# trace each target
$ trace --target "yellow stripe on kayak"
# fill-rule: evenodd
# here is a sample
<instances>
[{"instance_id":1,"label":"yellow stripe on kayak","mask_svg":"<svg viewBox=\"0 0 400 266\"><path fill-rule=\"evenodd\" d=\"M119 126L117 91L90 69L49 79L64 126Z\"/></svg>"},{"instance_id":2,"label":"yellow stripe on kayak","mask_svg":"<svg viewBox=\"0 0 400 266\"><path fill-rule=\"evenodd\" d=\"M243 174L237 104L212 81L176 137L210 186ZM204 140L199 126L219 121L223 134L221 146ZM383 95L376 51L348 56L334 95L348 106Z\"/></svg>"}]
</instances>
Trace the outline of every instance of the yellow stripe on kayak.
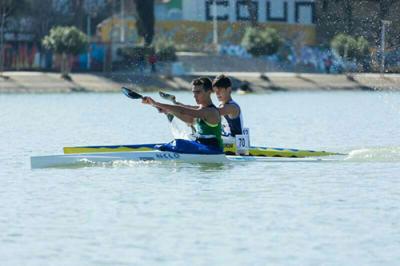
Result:
<instances>
[{"instance_id":1,"label":"yellow stripe on kayak","mask_svg":"<svg viewBox=\"0 0 400 266\"><path fill-rule=\"evenodd\" d=\"M251 147L249 150L249 155L252 156L276 157L286 157L299 158L312 157L327 156L334 155L338 155L340 154L336 153L321 151L298 150L289 149L269 148L255 147ZM226 154L234 155L236 152L236 147L232 144L226 144L224 148L225 155Z\"/></svg>"},{"instance_id":2,"label":"yellow stripe on kayak","mask_svg":"<svg viewBox=\"0 0 400 266\"><path fill-rule=\"evenodd\" d=\"M341 155L338 153L336 153L321 151L299 150L291 149L269 148L257 147L251 147L249 150L249 156L276 157L288 157L297 158L314 157L336 155ZM63 147L64 154L94 153L109 152L118 152L141 151L150 151L154 149L147 147L134 147L120 146L118 147ZM236 152L236 146L232 144L225 144L224 150L225 154L230 155L234 155Z\"/></svg>"}]
</instances>

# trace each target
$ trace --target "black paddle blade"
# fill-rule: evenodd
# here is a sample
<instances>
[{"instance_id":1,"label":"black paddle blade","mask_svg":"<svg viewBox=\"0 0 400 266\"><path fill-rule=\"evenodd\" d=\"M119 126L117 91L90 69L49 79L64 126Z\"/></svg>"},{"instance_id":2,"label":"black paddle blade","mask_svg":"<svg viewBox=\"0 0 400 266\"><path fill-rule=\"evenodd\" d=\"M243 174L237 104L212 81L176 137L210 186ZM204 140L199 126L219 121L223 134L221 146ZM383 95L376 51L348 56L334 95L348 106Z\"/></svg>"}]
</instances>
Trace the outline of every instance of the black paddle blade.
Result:
<instances>
[{"instance_id":1,"label":"black paddle blade","mask_svg":"<svg viewBox=\"0 0 400 266\"><path fill-rule=\"evenodd\" d=\"M142 95L132 90L125 87L122 87L121 89L124 94L125 95L130 98L133 99L142 99L143 97Z\"/></svg>"},{"instance_id":2,"label":"black paddle blade","mask_svg":"<svg viewBox=\"0 0 400 266\"><path fill-rule=\"evenodd\" d=\"M173 118L174 120L174 115L170 114L167 114L168 121L171 122L172 122Z\"/></svg>"},{"instance_id":3,"label":"black paddle blade","mask_svg":"<svg viewBox=\"0 0 400 266\"><path fill-rule=\"evenodd\" d=\"M173 102L174 100L175 102L176 97L173 95L166 93L162 91L159 91L159 95L163 98Z\"/></svg>"}]
</instances>

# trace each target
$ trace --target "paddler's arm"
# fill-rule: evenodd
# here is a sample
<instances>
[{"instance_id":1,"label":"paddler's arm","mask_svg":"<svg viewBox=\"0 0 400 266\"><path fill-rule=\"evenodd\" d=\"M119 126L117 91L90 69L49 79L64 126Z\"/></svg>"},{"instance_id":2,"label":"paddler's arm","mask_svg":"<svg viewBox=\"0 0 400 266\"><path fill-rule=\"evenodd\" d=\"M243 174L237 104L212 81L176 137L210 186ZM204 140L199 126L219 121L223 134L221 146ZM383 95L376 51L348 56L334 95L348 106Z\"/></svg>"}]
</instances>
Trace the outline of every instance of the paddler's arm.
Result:
<instances>
[{"instance_id":1,"label":"paddler's arm","mask_svg":"<svg viewBox=\"0 0 400 266\"><path fill-rule=\"evenodd\" d=\"M218 107L221 116L227 115L231 118L235 118L239 115L240 111L238 107L236 105L232 104L224 104Z\"/></svg>"},{"instance_id":2,"label":"paddler's arm","mask_svg":"<svg viewBox=\"0 0 400 266\"><path fill-rule=\"evenodd\" d=\"M176 101L176 96L174 95L169 94L162 91L159 92L159 93L161 97L172 102L174 104L180 106L196 109L199 107L197 106L187 105L180 102Z\"/></svg>"},{"instance_id":3,"label":"paddler's arm","mask_svg":"<svg viewBox=\"0 0 400 266\"><path fill-rule=\"evenodd\" d=\"M173 102L175 105L184 107L193 109L197 109L198 107L199 106L186 105L182 103L178 102L175 100Z\"/></svg>"},{"instance_id":4,"label":"paddler's arm","mask_svg":"<svg viewBox=\"0 0 400 266\"><path fill-rule=\"evenodd\" d=\"M174 114L178 114L183 115L190 116L194 119L195 118L200 118L211 123L217 123L220 121L213 121L212 115L213 115L209 108L203 109L194 109L181 106L165 104L154 101L151 97L146 97L143 99L143 103L150 104L155 107L163 109Z\"/></svg>"},{"instance_id":5,"label":"paddler's arm","mask_svg":"<svg viewBox=\"0 0 400 266\"><path fill-rule=\"evenodd\" d=\"M179 119L186 123L190 125L192 125L194 121L194 117L180 113L171 112L170 110L169 114L170 113Z\"/></svg>"},{"instance_id":6,"label":"paddler's arm","mask_svg":"<svg viewBox=\"0 0 400 266\"><path fill-rule=\"evenodd\" d=\"M187 117L192 120L192 122L188 122L184 120L185 122L193 124L195 118L199 118L212 124L216 124L220 122L220 116L219 111L213 108L195 109L194 109L190 107L186 107L174 105L167 105L158 103L156 106L159 106L166 109L178 117L183 115Z\"/></svg>"},{"instance_id":7,"label":"paddler's arm","mask_svg":"<svg viewBox=\"0 0 400 266\"><path fill-rule=\"evenodd\" d=\"M163 104L159 103L155 101L150 97L144 97L142 101L142 103L151 105L152 106L157 109L161 112L166 113L170 113L177 117L179 119L188 124L193 124L194 120L194 117L183 113L178 111L171 110L170 108L166 108L165 106L169 107L173 107L173 105Z\"/></svg>"}]
</instances>

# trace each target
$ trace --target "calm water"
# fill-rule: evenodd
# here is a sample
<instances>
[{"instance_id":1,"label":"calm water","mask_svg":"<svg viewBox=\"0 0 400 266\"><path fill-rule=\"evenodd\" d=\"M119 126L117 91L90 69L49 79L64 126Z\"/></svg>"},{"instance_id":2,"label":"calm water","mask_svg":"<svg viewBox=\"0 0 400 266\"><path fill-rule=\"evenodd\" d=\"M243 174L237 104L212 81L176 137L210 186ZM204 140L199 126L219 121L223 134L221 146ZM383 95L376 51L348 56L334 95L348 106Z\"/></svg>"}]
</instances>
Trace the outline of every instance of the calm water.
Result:
<instances>
[{"instance_id":1,"label":"calm water","mask_svg":"<svg viewBox=\"0 0 400 266\"><path fill-rule=\"evenodd\" d=\"M229 165L214 167L191 164L130 163L73 169L54 169L30 170L29 159L32 155L60 154L63 146L138 143L167 141L172 137L166 119L151 108L117 94L0 95L0 179L0 251L1 265L271 265L398 265L400 258L400 118L400 94L373 92L303 92L236 96L237 101L242 105L247 126L251 129L252 143L258 145L326 150L352 153L347 161L315 163L250 163L246 165ZM190 93L177 93L179 100L193 102Z\"/></svg>"}]
</instances>

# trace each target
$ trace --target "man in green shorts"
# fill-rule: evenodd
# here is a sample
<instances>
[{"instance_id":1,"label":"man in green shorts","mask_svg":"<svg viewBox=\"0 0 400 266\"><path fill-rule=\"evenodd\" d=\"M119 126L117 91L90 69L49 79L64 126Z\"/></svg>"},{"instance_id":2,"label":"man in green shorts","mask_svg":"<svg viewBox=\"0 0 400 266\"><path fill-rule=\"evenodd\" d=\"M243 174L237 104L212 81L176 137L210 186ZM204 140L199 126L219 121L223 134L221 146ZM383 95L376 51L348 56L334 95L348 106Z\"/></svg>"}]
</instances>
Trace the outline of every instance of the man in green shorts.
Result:
<instances>
[{"instance_id":1,"label":"man in green shorts","mask_svg":"<svg viewBox=\"0 0 400 266\"><path fill-rule=\"evenodd\" d=\"M221 135L221 118L217 107L213 104L211 99L212 87L211 79L204 77L192 80L192 91L195 99L198 106L174 105L165 104L155 101L150 97L146 97L143 99L143 103L151 105L165 113L170 113L186 123L194 126L196 130L195 139L194 141L182 140L176 141L172 144L167 144L160 148L162 149L177 152L214 154L223 152L223 143Z\"/></svg>"}]
</instances>

